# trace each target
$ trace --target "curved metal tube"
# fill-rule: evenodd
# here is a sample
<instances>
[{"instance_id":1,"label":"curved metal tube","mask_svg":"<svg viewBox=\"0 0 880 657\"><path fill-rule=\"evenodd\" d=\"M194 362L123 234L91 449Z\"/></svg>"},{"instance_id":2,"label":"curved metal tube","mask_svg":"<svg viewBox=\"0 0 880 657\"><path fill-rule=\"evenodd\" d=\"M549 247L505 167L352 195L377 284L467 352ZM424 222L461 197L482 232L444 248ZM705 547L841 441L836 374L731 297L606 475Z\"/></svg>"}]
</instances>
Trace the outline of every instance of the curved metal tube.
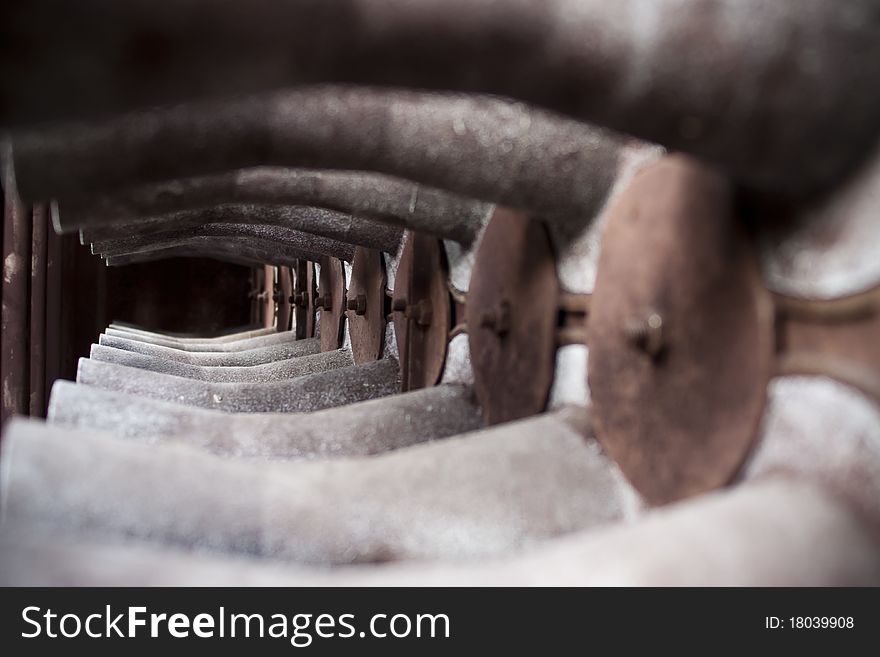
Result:
<instances>
[{"instance_id":1,"label":"curved metal tube","mask_svg":"<svg viewBox=\"0 0 880 657\"><path fill-rule=\"evenodd\" d=\"M803 195L838 180L877 140L880 99L874 84L880 75L880 41L877 0L802 0L794 4L756 0L542 0L287 0L251 0L246 11L233 0L185 0L162 4L147 0L18 0L5 9L4 28L13 43L43 43L43 48L6 48L0 55L0 125L101 113L190 98L244 93L305 83L334 81L487 92L510 96L614 128L724 164L745 181Z\"/></svg>"},{"instance_id":2,"label":"curved metal tube","mask_svg":"<svg viewBox=\"0 0 880 657\"><path fill-rule=\"evenodd\" d=\"M294 267L297 259L318 261L322 256L318 253L295 248L269 240L253 237L241 237L235 238L211 236L195 236L188 238L177 238L164 241L155 240L152 245L139 248L133 253L115 253L107 256L109 264L120 264L119 258L123 256L137 256L162 252L162 258L151 257L152 260L179 256L188 249L194 257L201 257L210 254L221 259L229 258L234 261ZM165 253L171 249L175 249L172 255ZM177 249L182 246L183 251Z\"/></svg>"},{"instance_id":3,"label":"curved metal tube","mask_svg":"<svg viewBox=\"0 0 880 657\"><path fill-rule=\"evenodd\" d=\"M491 208L488 204L388 176L361 172L304 170L262 167L183 179L114 191L84 199L71 199L53 216L56 229L61 233L82 229L86 242L150 233L173 222L177 227L219 221L234 211L237 221L281 225L389 252L399 244L401 229L378 225L377 221L405 226L410 229L467 244L472 243ZM218 204L258 204L214 207Z\"/></svg>"},{"instance_id":4,"label":"curved metal tube","mask_svg":"<svg viewBox=\"0 0 880 657\"><path fill-rule=\"evenodd\" d=\"M284 246L303 253L319 254L351 261L354 254L354 246L348 243L283 227L256 224L220 223L211 223L206 225L168 230L144 236L138 236L101 242L92 245L92 252L96 254L112 255L131 254L153 249L157 243L167 246L204 238L227 239L232 242L239 240L256 240L275 243L279 247Z\"/></svg>"},{"instance_id":5,"label":"curved metal tube","mask_svg":"<svg viewBox=\"0 0 880 657\"><path fill-rule=\"evenodd\" d=\"M232 224L240 226L249 225L253 227L267 226L282 230L289 230L309 237L316 236L344 244L356 245L396 254L403 234L402 228L317 207L295 207L260 205L234 205L224 204L157 216L134 218L116 214L114 219L103 216L104 221L112 225L81 233L83 243L95 243L111 241L134 241L171 230L189 229L203 232L207 224ZM259 228L245 229L245 233L265 233Z\"/></svg>"},{"instance_id":6,"label":"curved metal tube","mask_svg":"<svg viewBox=\"0 0 880 657\"><path fill-rule=\"evenodd\" d=\"M496 98L322 86L211 104L192 104L134 114L89 126L69 126L17 136L12 147L20 193L27 199L80 197L133 185L262 165L375 171L553 217L589 221L604 204L617 172L621 142L599 129Z\"/></svg>"}]
</instances>

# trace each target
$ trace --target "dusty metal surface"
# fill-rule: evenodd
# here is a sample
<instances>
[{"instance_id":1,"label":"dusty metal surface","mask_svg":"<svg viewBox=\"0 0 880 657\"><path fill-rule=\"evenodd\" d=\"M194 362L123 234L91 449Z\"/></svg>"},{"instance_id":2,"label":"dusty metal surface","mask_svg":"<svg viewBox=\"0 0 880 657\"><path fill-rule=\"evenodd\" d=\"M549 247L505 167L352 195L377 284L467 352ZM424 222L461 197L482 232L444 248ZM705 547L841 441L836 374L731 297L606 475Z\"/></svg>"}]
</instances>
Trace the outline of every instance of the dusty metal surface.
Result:
<instances>
[{"instance_id":1,"label":"dusty metal surface","mask_svg":"<svg viewBox=\"0 0 880 657\"><path fill-rule=\"evenodd\" d=\"M397 361L386 359L366 364L320 371L288 379L262 383L220 383L200 381L111 363L80 359L77 374L77 383L188 405L231 412L253 413L266 412L281 413L308 412L386 396L399 392L399 373Z\"/></svg>"},{"instance_id":2,"label":"dusty metal surface","mask_svg":"<svg viewBox=\"0 0 880 657\"><path fill-rule=\"evenodd\" d=\"M141 184L233 170L251 166L275 166L370 171L399 177L473 198L500 203L558 219L560 223L583 225L604 205L616 175L621 139L592 126L495 97L328 86L302 88L208 105L196 104L152 110L89 125L61 126L15 136L14 151L20 191L25 200L80 197ZM125 144L126 158L119 158L120 142ZM418 189L410 204L418 203Z\"/></svg>"},{"instance_id":3,"label":"dusty metal surface","mask_svg":"<svg viewBox=\"0 0 880 657\"><path fill-rule=\"evenodd\" d=\"M292 295L292 275L291 268L287 267L280 267L278 270L278 279L274 293L274 298L277 308L277 327L278 331L289 331L291 327L291 323L292 309L290 299Z\"/></svg>"},{"instance_id":4,"label":"dusty metal surface","mask_svg":"<svg viewBox=\"0 0 880 657\"><path fill-rule=\"evenodd\" d=\"M402 390L407 391L433 386L439 381L443 371L452 324L450 292L448 288L446 260L442 242L430 235L408 232L397 269L391 307L401 367Z\"/></svg>"},{"instance_id":5,"label":"dusty metal surface","mask_svg":"<svg viewBox=\"0 0 880 657\"><path fill-rule=\"evenodd\" d=\"M340 348L343 343L343 333L346 307L345 286L346 282L343 264L339 259L325 257L320 260L320 279L318 289L318 295L315 299L315 306L320 314L320 329L319 334L322 351L330 351Z\"/></svg>"},{"instance_id":6,"label":"dusty metal surface","mask_svg":"<svg viewBox=\"0 0 880 657\"><path fill-rule=\"evenodd\" d=\"M159 243L165 248L179 244L190 244L203 238L226 239L234 243L240 240L255 240L269 244L277 244L276 248L287 246L302 253L314 253L349 260L353 257L353 245L326 237L305 232L284 226L241 223L209 223L187 228L172 227L155 233L100 242L92 244L92 253L110 255L131 254L149 250Z\"/></svg>"},{"instance_id":7,"label":"dusty metal surface","mask_svg":"<svg viewBox=\"0 0 880 657\"><path fill-rule=\"evenodd\" d=\"M205 207L159 215L149 215L131 218L115 215L111 225L93 227L80 231L83 241L96 244L96 251L102 251L107 247L132 245L141 242L143 238L170 230L201 230L206 224L268 226L319 236L347 244L361 245L388 251L396 251L401 238L402 229L372 220L321 208L297 206L236 204L217 205L216 199L212 204ZM60 223L69 212L67 203L62 203L56 220ZM164 188L175 189L183 184L179 181L164 185L159 194L168 194ZM86 202L80 211L87 217L93 217ZM262 234L255 227L250 234ZM105 248L104 242L110 242Z\"/></svg>"},{"instance_id":8,"label":"dusty metal surface","mask_svg":"<svg viewBox=\"0 0 880 657\"><path fill-rule=\"evenodd\" d=\"M49 222L48 207L44 204L33 205L32 216L31 271L29 314L29 343L30 368L29 375L29 415L33 417L41 417L45 415L46 403L46 382L45 378L46 358L46 326L47 258Z\"/></svg>"},{"instance_id":9,"label":"dusty metal surface","mask_svg":"<svg viewBox=\"0 0 880 657\"><path fill-rule=\"evenodd\" d=\"M336 81L499 94L562 112L726 165L746 180L798 194L811 193L838 180L877 138L880 101L872 83L880 76L880 42L873 0L848 2L843 11L838 0L808 0L783 4L757 0L678 0L671 6L639 0L547 0L543 2L475 0L456 4L453 13L445 0L349 0L327 6L313 2L282 3L255 0L246 15L222 0L194 0L178 7L85 0L68 9L55 0L16 2L4 21L19 43L51 42L53 53L11 50L0 59L3 101L0 125L99 114L196 97L229 95L309 83ZM40 25L45 15L55 16L51 26ZM161 57L154 57L155 43L161 43Z\"/></svg>"},{"instance_id":10,"label":"dusty metal surface","mask_svg":"<svg viewBox=\"0 0 880 657\"><path fill-rule=\"evenodd\" d=\"M143 354L118 348L92 344L89 356L91 360L107 362L203 381L222 383L229 382L264 383L354 365L350 351L344 349L297 356L263 364L244 366L227 366L195 365L153 355Z\"/></svg>"},{"instance_id":11,"label":"dusty metal surface","mask_svg":"<svg viewBox=\"0 0 880 657\"><path fill-rule=\"evenodd\" d=\"M774 300L777 316L777 347L778 355L777 374L784 375L827 376L854 387L880 405L880 286L861 294L830 300L807 300L775 295Z\"/></svg>"},{"instance_id":12,"label":"dusty metal surface","mask_svg":"<svg viewBox=\"0 0 880 657\"><path fill-rule=\"evenodd\" d=\"M153 444L182 442L233 459L245 457L277 460L322 459L372 455L481 428L480 414L469 386L446 385L407 394L395 395L325 410L299 414L234 414L198 408L65 382L57 382L52 390L49 421L55 425L109 433L118 438ZM328 439L328 426L333 428L332 438Z\"/></svg>"},{"instance_id":13,"label":"dusty metal surface","mask_svg":"<svg viewBox=\"0 0 880 657\"><path fill-rule=\"evenodd\" d=\"M468 337L475 378L475 387L486 421L491 424L514 420L544 411L554 375L559 289L553 252L546 229L538 222L508 209L498 207L480 242L468 292L466 312Z\"/></svg>"},{"instance_id":14,"label":"dusty metal surface","mask_svg":"<svg viewBox=\"0 0 880 657\"><path fill-rule=\"evenodd\" d=\"M771 300L758 278L756 257L733 215L732 191L726 178L684 156L670 156L639 173L615 205L604 236L595 291L592 297L588 328L589 378L593 417L599 441L640 493L652 504L661 504L701 493L728 483L740 467L755 438L764 407L767 384L773 372L774 329Z\"/></svg>"},{"instance_id":15,"label":"dusty metal surface","mask_svg":"<svg viewBox=\"0 0 880 657\"><path fill-rule=\"evenodd\" d=\"M385 337L387 296L386 292L387 282L384 259L381 252L357 246L352 264L352 272L346 299L346 313L352 353L355 363L359 364L377 360L382 354Z\"/></svg>"},{"instance_id":16,"label":"dusty metal surface","mask_svg":"<svg viewBox=\"0 0 880 657\"><path fill-rule=\"evenodd\" d=\"M308 337L314 337L314 321L315 309L314 300L315 296L314 283L314 264L310 261L299 259L293 271L293 294L288 298L293 310L293 321L296 339L304 339Z\"/></svg>"},{"instance_id":17,"label":"dusty metal surface","mask_svg":"<svg viewBox=\"0 0 880 657\"><path fill-rule=\"evenodd\" d=\"M153 231L156 224L170 221L203 223L207 220L223 220L228 208L259 223L278 223L314 233L316 229L337 231L326 235L350 243L392 252L401 237L401 225L467 244L473 242L482 219L489 212L488 204L389 176L364 172L258 167L129 188L66 202L57 217L56 227L63 232L82 229L91 234L125 235L123 225L137 231Z\"/></svg>"},{"instance_id":18,"label":"dusty metal surface","mask_svg":"<svg viewBox=\"0 0 880 657\"><path fill-rule=\"evenodd\" d=\"M306 271L306 295L307 307L306 330L305 338L313 338L316 336L317 324L317 309L318 283L316 271L316 264L311 261L306 261L307 266Z\"/></svg>"},{"instance_id":19,"label":"dusty metal surface","mask_svg":"<svg viewBox=\"0 0 880 657\"><path fill-rule=\"evenodd\" d=\"M14 172L10 165L4 144L0 143L2 162L2 178L4 209L2 303L2 331L0 337L0 367L2 371L2 404L0 408L0 423L15 414L27 414L29 407L29 392L28 377L30 369L28 350L29 284L31 271L30 258L32 235L31 225L32 221L31 208L24 205L17 194Z\"/></svg>"}]
</instances>

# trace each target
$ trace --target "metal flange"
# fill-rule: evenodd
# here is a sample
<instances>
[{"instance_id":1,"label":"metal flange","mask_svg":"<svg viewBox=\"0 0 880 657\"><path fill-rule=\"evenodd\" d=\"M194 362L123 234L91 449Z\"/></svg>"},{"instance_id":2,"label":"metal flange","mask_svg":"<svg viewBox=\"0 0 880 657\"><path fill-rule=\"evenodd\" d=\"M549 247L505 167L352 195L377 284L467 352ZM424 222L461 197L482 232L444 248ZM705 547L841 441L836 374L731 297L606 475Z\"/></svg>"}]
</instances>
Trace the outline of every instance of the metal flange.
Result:
<instances>
[{"instance_id":1,"label":"metal flange","mask_svg":"<svg viewBox=\"0 0 880 657\"><path fill-rule=\"evenodd\" d=\"M320 276L318 292L318 296L315 300L316 309L321 313L320 322L321 351L331 351L339 348L343 345L346 296L344 265L341 260L325 256L320 260Z\"/></svg>"},{"instance_id":2,"label":"metal flange","mask_svg":"<svg viewBox=\"0 0 880 657\"><path fill-rule=\"evenodd\" d=\"M589 350L588 378L592 401L592 415L598 439L637 490L652 504L663 504L723 486L734 477L752 446L765 405L766 388L774 369L774 333L772 300L760 280L755 253L733 215L732 193L728 180L685 156L669 156L638 174L616 203L604 234L596 283L589 310L588 346Z\"/></svg>"},{"instance_id":3,"label":"metal flange","mask_svg":"<svg viewBox=\"0 0 880 657\"><path fill-rule=\"evenodd\" d=\"M297 261L297 266L293 272L294 276L293 293L289 299L291 305L293 309L294 321L294 329L296 333L296 339L302 339L314 337L315 331L315 305L314 300L317 295L315 285L314 263L302 259Z\"/></svg>"},{"instance_id":4,"label":"metal flange","mask_svg":"<svg viewBox=\"0 0 880 657\"><path fill-rule=\"evenodd\" d=\"M553 251L548 233L542 224L512 210L497 207L478 247L467 298L466 316L470 351L475 377L475 388L486 422L490 424L514 420L541 412L545 408L554 376L560 291Z\"/></svg>"},{"instance_id":5,"label":"metal flange","mask_svg":"<svg viewBox=\"0 0 880 657\"><path fill-rule=\"evenodd\" d=\"M277 280L274 293L274 298L277 305L277 325L279 331L286 331L290 330L292 286L291 275L291 268L282 266L277 269Z\"/></svg>"},{"instance_id":6,"label":"metal flange","mask_svg":"<svg viewBox=\"0 0 880 657\"><path fill-rule=\"evenodd\" d=\"M433 236L407 231L395 280L392 309L402 375L402 390L407 391L433 386L440 380L445 363L448 341L452 323L451 300L448 284L448 267L442 242Z\"/></svg>"},{"instance_id":7,"label":"metal flange","mask_svg":"<svg viewBox=\"0 0 880 657\"><path fill-rule=\"evenodd\" d=\"M357 247L354 254L351 279L346 302L346 308L353 359L356 365L377 360L381 357L384 345L386 322L386 291L387 279L384 258L381 252L363 247Z\"/></svg>"}]
</instances>

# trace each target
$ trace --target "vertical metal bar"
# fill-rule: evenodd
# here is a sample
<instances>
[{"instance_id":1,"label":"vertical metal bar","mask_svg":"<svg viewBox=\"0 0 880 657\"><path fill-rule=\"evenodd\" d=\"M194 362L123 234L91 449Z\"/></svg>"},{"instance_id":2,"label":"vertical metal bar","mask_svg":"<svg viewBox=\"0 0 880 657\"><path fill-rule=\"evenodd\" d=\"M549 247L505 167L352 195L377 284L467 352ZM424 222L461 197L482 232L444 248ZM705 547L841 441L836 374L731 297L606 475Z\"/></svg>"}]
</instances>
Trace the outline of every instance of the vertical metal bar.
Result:
<instances>
[{"instance_id":1,"label":"vertical metal bar","mask_svg":"<svg viewBox=\"0 0 880 657\"><path fill-rule=\"evenodd\" d=\"M45 361L45 380L46 389L50 389L55 380L60 379L61 365L61 335L60 330L61 322L62 252L62 237L50 228L47 235L46 282L46 293L45 338L46 342Z\"/></svg>"},{"instance_id":2,"label":"vertical metal bar","mask_svg":"<svg viewBox=\"0 0 880 657\"><path fill-rule=\"evenodd\" d=\"M4 199L4 218L2 304L2 337L0 341L0 361L2 365L2 405L0 409L0 421L4 421L13 414L28 414L28 379L29 371L28 348L28 313L30 269L29 265L31 241L31 214L22 205L15 186L15 178L10 158L4 157L3 175Z\"/></svg>"},{"instance_id":3,"label":"vertical metal bar","mask_svg":"<svg viewBox=\"0 0 880 657\"><path fill-rule=\"evenodd\" d=\"M264 265L264 286L263 290L264 294L263 307L263 325L268 328L275 325L275 308L273 296L275 280L275 267L268 265Z\"/></svg>"},{"instance_id":4,"label":"vertical metal bar","mask_svg":"<svg viewBox=\"0 0 880 657\"><path fill-rule=\"evenodd\" d=\"M29 415L39 417L45 414L46 324L46 304L48 208L44 203L33 206L32 221L33 219L31 267L30 322L30 368L29 385L30 389L29 406Z\"/></svg>"}]
</instances>

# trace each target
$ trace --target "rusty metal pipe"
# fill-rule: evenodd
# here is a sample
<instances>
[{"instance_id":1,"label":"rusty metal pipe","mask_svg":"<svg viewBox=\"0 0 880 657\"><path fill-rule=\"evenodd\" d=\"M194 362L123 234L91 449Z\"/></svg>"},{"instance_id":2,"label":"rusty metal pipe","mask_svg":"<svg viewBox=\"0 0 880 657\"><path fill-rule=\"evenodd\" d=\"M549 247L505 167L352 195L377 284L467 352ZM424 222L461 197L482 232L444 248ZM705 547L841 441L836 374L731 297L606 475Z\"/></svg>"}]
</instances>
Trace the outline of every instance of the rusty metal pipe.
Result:
<instances>
[{"instance_id":1,"label":"rusty metal pipe","mask_svg":"<svg viewBox=\"0 0 880 657\"><path fill-rule=\"evenodd\" d=\"M175 238L164 241L156 241L151 245L145 245L139 248L136 253L121 253L111 254L105 257L114 259L116 264L153 259L176 257L188 253L194 257L199 257L211 253L217 258L278 266L294 266L296 260L303 259L316 261L322 258L322 254L296 248L287 244L281 244L269 239L254 237L195 236L187 238Z\"/></svg>"},{"instance_id":2,"label":"rusty metal pipe","mask_svg":"<svg viewBox=\"0 0 880 657\"><path fill-rule=\"evenodd\" d=\"M5 17L6 31L20 43L51 42L51 50L10 48L0 61L4 100L0 125L107 112L196 97L246 92L305 83L334 81L487 92L513 97L629 133L724 164L744 180L800 195L834 183L876 142L880 101L873 84L880 75L880 41L877 0L803 0L795 4L750 0L622 0L611 6L603 0L426 0L416 3L405 0L254 0L246 12L230 0L189 0L166 7L144 0L88 0L69 7L59 0L15 1Z\"/></svg>"},{"instance_id":3,"label":"rusty metal pipe","mask_svg":"<svg viewBox=\"0 0 880 657\"><path fill-rule=\"evenodd\" d=\"M373 455L478 429L482 423L472 390L467 386L445 385L304 414L234 414L182 405L60 381L53 386L50 401L49 422L55 425L87 431L101 431L123 440L133 440L150 444L184 442L217 455L235 458L263 458L275 460L318 459Z\"/></svg>"},{"instance_id":4,"label":"rusty metal pipe","mask_svg":"<svg viewBox=\"0 0 880 657\"><path fill-rule=\"evenodd\" d=\"M484 217L491 211L489 205L435 189L387 176L362 172L304 170L262 167L146 185L66 202L53 216L55 228L62 233L80 229L86 242L145 234L174 221L179 227L222 220L227 213L216 204L257 204L237 206L248 210L237 214L237 220L288 226L389 252L399 241L399 232L393 228L380 229L375 222L380 221L468 244L473 242ZM338 226L339 234L321 233L317 230L330 230L330 224Z\"/></svg>"},{"instance_id":5,"label":"rusty metal pipe","mask_svg":"<svg viewBox=\"0 0 880 657\"><path fill-rule=\"evenodd\" d=\"M266 383L354 365L354 361L350 351L343 349L304 356L251 366L199 366L114 348L92 344L89 356L91 360L116 364L201 381L219 383Z\"/></svg>"},{"instance_id":6,"label":"rusty metal pipe","mask_svg":"<svg viewBox=\"0 0 880 657\"><path fill-rule=\"evenodd\" d=\"M313 563L370 562L404 558L474 558L507 552L561 534L598 526L624 517L623 484L615 474L613 464L560 414L555 414L367 458L298 463L257 463L222 458L181 444L141 445L100 434L19 421L6 434L3 440L5 531L42 524L75 530L98 530L114 536L146 537L170 545L208 548Z\"/></svg>"},{"instance_id":7,"label":"rusty metal pipe","mask_svg":"<svg viewBox=\"0 0 880 657\"><path fill-rule=\"evenodd\" d=\"M207 334L200 336L190 333L183 333L149 330L127 322L113 321L107 327L122 330L148 337L154 337L177 341L183 344L194 342L200 343L207 342L220 343L275 333L275 328L253 328L253 325L218 332L214 334Z\"/></svg>"},{"instance_id":8,"label":"rusty metal pipe","mask_svg":"<svg viewBox=\"0 0 880 657\"><path fill-rule=\"evenodd\" d=\"M218 247L185 247L181 246L158 249L136 254L104 257L105 266L120 266L178 258L205 258L242 265L247 267L262 268L266 260L273 260L278 258L243 246L238 249L232 248L228 245L218 245Z\"/></svg>"},{"instance_id":9,"label":"rusty metal pipe","mask_svg":"<svg viewBox=\"0 0 880 657\"><path fill-rule=\"evenodd\" d=\"M276 331L268 334L220 343L200 343L194 342L183 344L161 338L149 337L130 333L124 330L109 327L104 331L103 335L124 339L135 342L166 347L191 353L202 352L227 353L238 352L256 348L288 343L296 340L296 336L291 331Z\"/></svg>"},{"instance_id":10,"label":"rusty metal pipe","mask_svg":"<svg viewBox=\"0 0 880 657\"><path fill-rule=\"evenodd\" d=\"M402 238L402 229L335 211L312 207L240 205L221 205L145 218L123 224L118 214L114 216L117 227L82 232L82 241L93 244L93 252L108 252L125 250L131 253L151 238L173 233L188 235L216 234L219 227L225 227L231 232L234 225L242 235L276 235L295 244L307 243L314 249L313 243L324 242L357 245L392 253L396 252ZM306 240L306 236L316 236L324 239ZM58 218L66 214L66 210L57 214Z\"/></svg>"},{"instance_id":11,"label":"rusty metal pipe","mask_svg":"<svg viewBox=\"0 0 880 657\"><path fill-rule=\"evenodd\" d=\"M249 366L318 353L320 349L320 340L316 338L284 342L285 343L241 351L224 353L192 352L105 335L101 335L98 340L101 345L200 366Z\"/></svg>"},{"instance_id":12,"label":"rusty metal pipe","mask_svg":"<svg viewBox=\"0 0 880 657\"><path fill-rule=\"evenodd\" d=\"M56 197L61 213L64 200L146 183L228 171L251 166L287 166L371 171L400 177L467 196L570 220L592 217L604 203L615 177L619 160L619 140L590 126L496 98L321 86L220 103L194 104L127 115L106 122L42 130L16 136L13 145L16 173L22 198Z\"/></svg>"},{"instance_id":13,"label":"rusty metal pipe","mask_svg":"<svg viewBox=\"0 0 880 657\"><path fill-rule=\"evenodd\" d=\"M374 564L337 569L293 567L277 560L231 558L136 541L124 543L104 537L44 532L24 536L8 532L0 544L0 584L18 586L361 586L559 586L880 586L880 553L870 532L840 499L809 483L774 478L723 493L694 499L658 511L638 522L583 532L546 542L523 553L470 563L431 562Z\"/></svg>"},{"instance_id":14,"label":"rusty metal pipe","mask_svg":"<svg viewBox=\"0 0 880 657\"><path fill-rule=\"evenodd\" d=\"M384 359L370 363L309 374L286 380L266 383L210 383L104 362L81 358L78 365L77 382L109 390L136 394L151 398L205 408L242 413L282 413L309 412L399 393L399 369L396 359Z\"/></svg>"},{"instance_id":15,"label":"rusty metal pipe","mask_svg":"<svg viewBox=\"0 0 880 657\"><path fill-rule=\"evenodd\" d=\"M234 242L241 239L263 242L275 242L279 246L289 247L296 252L325 255L349 261L353 259L354 248L352 244L310 233L279 226L242 223L211 223L187 228L169 229L148 235L112 240L92 245L92 253L109 256L137 253L154 249L156 245L169 246L188 243L205 238L218 240L224 238Z\"/></svg>"},{"instance_id":16,"label":"rusty metal pipe","mask_svg":"<svg viewBox=\"0 0 880 657\"><path fill-rule=\"evenodd\" d=\"M29 286L31 275L32 216L31 209L22 203L16 190L16 181L5 144L0 143L0 168L2 183L4 208L2 282L2 330L0 334L0 370L2 374L2 389L0 393L0 424L13 415L27 415L29 411L29 376L31 369L28 349L29 343Z\"/></svg>"}]
</instances>

